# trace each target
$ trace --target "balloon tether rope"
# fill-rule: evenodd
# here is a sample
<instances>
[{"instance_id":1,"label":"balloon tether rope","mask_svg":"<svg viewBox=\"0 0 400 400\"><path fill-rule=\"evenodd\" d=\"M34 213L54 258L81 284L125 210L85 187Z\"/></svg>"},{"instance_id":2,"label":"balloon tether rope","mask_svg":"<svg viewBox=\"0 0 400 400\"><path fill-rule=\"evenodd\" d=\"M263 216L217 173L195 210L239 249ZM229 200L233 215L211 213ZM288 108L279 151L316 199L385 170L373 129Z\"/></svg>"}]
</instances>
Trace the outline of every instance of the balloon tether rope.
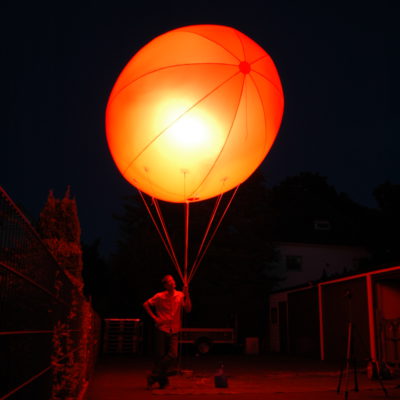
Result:
<instances>
[{"instance_id":1,"label":"balloon tether rope","mask_svg":"<svg viewBox=\"0 0 400 400\"><path fill-rule=\"evenodd\" d=\"M183 270L177 258L173 245L164 220L158 200L156 198L152 198L158 219L158 222L142 192L139 190L140 195L154 225L171 260L179 275L184 285L187 287L194 276L221 224L238 190L238 185L233 191L218 221L214 224L217 212L221 206L222 194L218 196L200 245L195 260L189 270L189 231L190 205L187 201L185 204L185 211L184 224L185 228L184 249L184 259Z\"/></svg>"},{"instance_id":2,"label":"balloon tether rope","mask_svg":"<svg viewBox=\"0 0 400 400\"><path fill-rule=\"evenodd\" d=\"M218 207L219 207L222 195L217 200L213 213L211 217L205 233L197 255L191 270L188 281L189 282L191 281L200 264L204 257L215 235L233 200L238 190L240 185L238 185L234 190L227 204L216 225L214 229L208 239L207 243L204 248L205 239L208 235Z\"/></svg>"},{"instance_id":3,"label":"balloon tether rope","mask_svg":"<svg viewBox=\"0 0 400 400\"><path fill-rule=\"evenodd\" d=\"M167 230L162 214L157 201L154 197L152 199L156 209L160 224L161 224L162 230L157 222L156 217L155 217L142 192L138 190L143 202L150 217L159 235L170 258L178 273L183 281L183 278L179 263L175 254L170 237Z\"/></svg>"}]
</instances>

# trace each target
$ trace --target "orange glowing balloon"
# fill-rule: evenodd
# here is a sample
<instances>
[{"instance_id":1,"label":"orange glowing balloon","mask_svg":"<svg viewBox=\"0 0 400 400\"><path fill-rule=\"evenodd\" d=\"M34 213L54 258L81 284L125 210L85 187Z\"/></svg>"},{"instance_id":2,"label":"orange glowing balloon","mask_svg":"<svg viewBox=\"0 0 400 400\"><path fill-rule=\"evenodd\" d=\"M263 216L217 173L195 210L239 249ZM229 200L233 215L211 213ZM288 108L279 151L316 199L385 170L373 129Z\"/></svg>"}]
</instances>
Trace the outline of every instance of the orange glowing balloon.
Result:
<instances>
[{"instance_id":1,"label":"orange glowing balloon","mask_svg":"<svg viewBox=\"0 0 400 400\"><path fill-rule=\"evenodd\" d=\"M106 127L108 144L115 163L124 177L140 190L155 198L172 202L184 202L205 200L232 189L247 179L265 158L275 139L282 119L284 99L281 83L275 66L269 55L249 37L230 27L214 25L198 25L175 29L156 38L146 45L129 61L116 82L109 99L106 112Z\"/></svg>"}]
</instances>

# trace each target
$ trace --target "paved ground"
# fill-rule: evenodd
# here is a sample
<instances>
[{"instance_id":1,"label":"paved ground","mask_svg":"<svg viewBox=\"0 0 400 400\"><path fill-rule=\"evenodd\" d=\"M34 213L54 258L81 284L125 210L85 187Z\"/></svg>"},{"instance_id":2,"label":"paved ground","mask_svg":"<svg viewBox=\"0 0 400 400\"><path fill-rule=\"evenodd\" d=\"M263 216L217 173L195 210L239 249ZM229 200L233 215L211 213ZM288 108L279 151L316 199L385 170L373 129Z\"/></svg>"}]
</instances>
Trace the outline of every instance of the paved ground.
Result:
<instances>
[{"instance_id":1,"label":"paved ground","mask_svg":"<svg viewBox=\"0 0 400 400\"><path fill-rule=\"evenodd\" d=\"M209 355L200 358L185 356L181 362L181 374L170 378L170 386L163 390L146 390L146 376L151 367L151 362L147 357L133 356L111 356L100 359L87 391L87 400L154 400L158 397L162 400L198 400L202 399L215 400L325 400L346 398L346 379L342 379L341 392L337 393L340 371L339 364L304 359L274 356ZM358 374L359 391L355 393L353 373L349 377L347 398L351 400L384 399L385 395L378 381L368 379L364 370L360 370ZM214 375L220 361L224 362L225 372L228 377L228 388L219 388L214 387ZM400 378L382 381L390 399L400 399Z\"/></svg>"}]
</instances>

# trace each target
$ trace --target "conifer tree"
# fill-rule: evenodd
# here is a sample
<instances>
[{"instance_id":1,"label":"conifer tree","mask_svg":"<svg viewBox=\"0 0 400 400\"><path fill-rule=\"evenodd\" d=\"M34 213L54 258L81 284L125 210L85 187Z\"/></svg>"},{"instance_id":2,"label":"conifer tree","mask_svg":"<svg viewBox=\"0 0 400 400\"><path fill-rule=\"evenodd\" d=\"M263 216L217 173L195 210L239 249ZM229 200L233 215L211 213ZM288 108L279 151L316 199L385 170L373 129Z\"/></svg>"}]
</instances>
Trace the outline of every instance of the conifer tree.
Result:
<instances>
[{"instance_id":1,"label":"conifer tree","mask_svg":"<svg viewBox=\"0 0 400 400\"><path fill-rule=\"evenodd\" d=\"M83 264L82 259L82 252L80 242L80 225L77 210L76 200L71 197L70 188L68 187L63 199L56 199L52 191L49 192L47 201L39 217L38 229L43 240L61 267L71 275L71 278L76 280L76 283L82 286L82 276L81 276Z\"/></svg>"}]
</instances>

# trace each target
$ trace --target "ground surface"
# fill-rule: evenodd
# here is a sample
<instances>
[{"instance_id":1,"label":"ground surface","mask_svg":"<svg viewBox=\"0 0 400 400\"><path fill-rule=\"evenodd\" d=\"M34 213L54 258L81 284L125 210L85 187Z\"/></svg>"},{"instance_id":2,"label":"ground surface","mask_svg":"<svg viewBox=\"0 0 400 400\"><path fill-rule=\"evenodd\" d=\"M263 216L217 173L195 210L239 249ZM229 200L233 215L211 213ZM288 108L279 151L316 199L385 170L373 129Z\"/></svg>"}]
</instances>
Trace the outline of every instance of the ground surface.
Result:
<instances>
[{"instance_id":1,"label":"ground surface","mask_svg":"<svg viewBox=\"0 0 400 400\"><path fill-rule=\"evenodd\" d=\"M163 390L156 389L146 390L146 376L151 367L151 359L139 356L109 356L101 358L88 387L86 400L146 400L159 398L163 400L198 400L202 399L213 400L309 400L318 399L325 400L346 398L346 376L342 380L340 394L336 393L340 375L340 364L312 360L275 356L215 355L209 355L201 358L187 356L182 359L180 365L181 374L171 377L169 386ZM347 385L347 398L352 400L369 399L384 399L385 395L379 381L368 379L362 368L357 375L359 391L354 392L354 375L352 370ZM388 393L388 399L400 399L400 378L382 381ZM227 388L215 388L214 383L214 374L222 360L229 383Z\"/></svg>"}]
</instances>

